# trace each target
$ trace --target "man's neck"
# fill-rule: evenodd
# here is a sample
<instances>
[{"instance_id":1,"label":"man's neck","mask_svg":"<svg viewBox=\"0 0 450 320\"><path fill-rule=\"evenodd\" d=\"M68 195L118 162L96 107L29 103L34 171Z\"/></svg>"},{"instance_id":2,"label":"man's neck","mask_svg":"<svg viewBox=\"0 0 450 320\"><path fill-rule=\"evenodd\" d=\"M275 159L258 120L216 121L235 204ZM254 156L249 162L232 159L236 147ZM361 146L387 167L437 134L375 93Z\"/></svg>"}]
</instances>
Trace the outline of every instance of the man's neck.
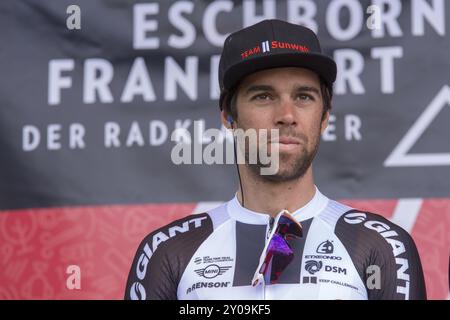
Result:
<instances>
[{"instance_id":1,"label":"man's neck","mask_svg":"<svg viewBox=\"0 0 450 320\"><path fill-rule=\"evenodd\" d=\"M253 211L268 214L274 218L281 210L286 209L290 212L293 212L307 204L314 196L316 191L312 173L312 167L310 167L302 178L285 182L273 182L255 176L246 168L242 168L241 172L244 197L244 207ZM238 200L242 205L241 192L240 188L237 193Z\"/></svg>"}]
</instances>

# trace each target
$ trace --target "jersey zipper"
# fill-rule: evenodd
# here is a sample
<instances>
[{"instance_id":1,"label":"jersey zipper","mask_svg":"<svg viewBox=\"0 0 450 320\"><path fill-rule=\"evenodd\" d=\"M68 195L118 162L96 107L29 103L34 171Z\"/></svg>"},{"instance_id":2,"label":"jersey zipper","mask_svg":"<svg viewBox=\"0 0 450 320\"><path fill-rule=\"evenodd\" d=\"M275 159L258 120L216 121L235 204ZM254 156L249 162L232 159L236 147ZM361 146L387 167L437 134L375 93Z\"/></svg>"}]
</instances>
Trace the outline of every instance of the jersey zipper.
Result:
<instances>
[{"instance_id":1,"label":"jersey zipper","mask_svg":"<svg viewBox=\"0 0 450 320\"><path fill-rule=\"evenodd\" d=\"M270 217L269 221L268 230L266 236L265 243L266 245L268 240L269 242L270 235L272 231L274 225L275 219L276 218ZM266 285L264 277L262 280L263 292L263 299L266 300Z\"/></svg>"},{"instance_id":2,"label":"jersey zipper","mask_svg":"<svg viewBox=\"0 0 450 320\"><path fill-rule=\"evenodd\" d=\"M269 224L268 232L267 233L266 237L266 241L268 240L270 235L272 231L273 226L275 219L276 218L270 217Z\"/></svg>"}]
</instances>

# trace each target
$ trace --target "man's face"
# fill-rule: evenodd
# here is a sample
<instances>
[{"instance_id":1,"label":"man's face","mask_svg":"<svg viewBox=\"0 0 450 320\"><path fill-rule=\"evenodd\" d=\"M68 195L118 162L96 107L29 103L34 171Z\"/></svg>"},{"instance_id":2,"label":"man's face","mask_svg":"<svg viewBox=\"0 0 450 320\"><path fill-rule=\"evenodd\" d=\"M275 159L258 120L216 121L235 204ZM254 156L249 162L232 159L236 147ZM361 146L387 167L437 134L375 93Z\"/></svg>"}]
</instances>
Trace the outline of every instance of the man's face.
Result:
<instances>
[{"instance_id":1,"label":"man's face","mask_svg":"<svg viewBox=\"0 0 450 320\"><path fill-rule=\"evenodd\" d=\"M279 150L279 171L274 175L264 176L267 180L276 181L288 181L302 177L310 166L318 148L321 133L325 130L328 122L329 113L327 112L322 120L323 106L323 99L321 94L319 77L313 72L302 68L278 68L261 71L250 75L243 79L238 89L236 102L237 112L237 126L245 130L252 128L257 130L264 129L269 130L269 143L267 147L270 154L272 147L277 146ZM279 129L279 143L270 141L270 129ZM255 172L259 174L262 164L247 165Z\"/></svg>"}]
</instances>

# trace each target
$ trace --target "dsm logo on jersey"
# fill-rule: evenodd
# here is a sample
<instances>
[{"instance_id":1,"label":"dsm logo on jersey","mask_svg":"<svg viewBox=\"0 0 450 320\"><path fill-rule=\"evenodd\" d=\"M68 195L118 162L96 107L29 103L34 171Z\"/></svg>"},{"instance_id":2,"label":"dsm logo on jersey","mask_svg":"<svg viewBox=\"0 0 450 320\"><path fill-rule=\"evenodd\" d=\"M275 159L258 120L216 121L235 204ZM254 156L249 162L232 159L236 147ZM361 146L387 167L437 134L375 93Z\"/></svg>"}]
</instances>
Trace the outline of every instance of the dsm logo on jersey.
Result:
<instances>
[{"instance_id":1,"label":"dsm logo on jersey","mask_svg":"<svg viewBox=\"0 0 450 320\"><path fill-rule=\"evenodd\" d=\"M212 265L209 265L205 268L194 270L199 276L209 279L211 279L223 274L232 267L230 266L219 266L215 264L210 264Z\"/></svg>"},{"instance_id":2,"label":"dsm logo on jersey","mask_svg":"<svg viewBox=\"0 0 450 320\"><path fill-rule=\"evenodd\" d=\"M322 261L309 260L305 262L305 268L307 272L311 275L313 275L321 270L323 265ZM317 277L315 276L304 276L302 280L302 283L308 284L309 283L313 284L317 284Z\"/></svg>"},{"instance_id":3,"label":"dsm logo on jersey","mask_svg":"<svg viewBox=\"0 0 450 320\"><path fill-rule=\"evenodd\" d=\"M306 261L305 265L305 269L311 274L313 275L317 272L320 271L323 265L322 261L308 260L310 261Z\"/></svg>"}]
</instances>

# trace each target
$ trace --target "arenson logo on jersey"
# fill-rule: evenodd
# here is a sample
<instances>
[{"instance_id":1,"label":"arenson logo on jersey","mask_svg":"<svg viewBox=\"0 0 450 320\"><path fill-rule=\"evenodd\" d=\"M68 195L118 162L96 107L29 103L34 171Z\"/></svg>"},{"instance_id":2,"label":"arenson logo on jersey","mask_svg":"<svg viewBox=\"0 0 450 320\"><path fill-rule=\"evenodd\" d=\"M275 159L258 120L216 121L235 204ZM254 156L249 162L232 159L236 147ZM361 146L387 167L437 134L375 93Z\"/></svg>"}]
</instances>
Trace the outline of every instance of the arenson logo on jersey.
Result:
<instances>
[{"instance_id":1,"label":"arenson logo on jersey","mask_svg":"<svg viewBox=\"0 0 450 320\"><path fill-rule=\"evenodd\" d=\"M205 268L194 270L199 276L209 279L211 279L221 275L231 268L231 266L219 266L215 264L211 264L213 265L209 265Z\"/></svg>"},{"instance_id":2,"label":"arenson logo on jersey","mask_svg":"<svg viewBox=\"0 0 450 320\"><path fill-rule=\"evenodd\" d=\"M221 288L228 287L230 283L229 281L227 282L197 282L187 289L186 294L188 294L197 289L204 288Z\"/></svg>"},{"instance_id":3,"label":"arenson logo on jersey","mask_svg":"<svg viewBox=\"0 0 450 320\"><path fill-rule=\"evenodd\" d=\"M377 232L389 243L392 248L393 254L395 258L395 261L398 266L397 273L397 280L404 280L404 286L397 284L397 293L404 294L406 299L409 299L410 276L407 272L409 265L407 258L399 258L398 256L402 255L406 251L404 243L394 237L398 237L399 235L395 230L391 230L390 226L380 221L372 220L367 221L367 214L360 212L354 212L345 214L344 219L347 223L352 224L356 224L361 223L365 221L364 226L369 229Z\"/></svg>"},{"instance_id":4,"label":"arenson logo on jersey","mask_svg":"<svg viewBox=\"0 0 450 320\"><path fill-rule=\"evenodd\" d=\"M194 218L184 222L180 226L176 225L169 228L165 231L160 231L154 234L152 238L152 248L146 243L136 265L136 275L139 280L144 280L146 273L148 264L153 254L159 245L170 238L174 237L178 234L187 232L193 227L194 229L201 226L203 220L207 219L207 217L201 217L197 218ZM146 297L146 293L144 288L138 280L130 287L130 293L131 299L136 300L144 300Z\"/></svg>"}]
</instances>

